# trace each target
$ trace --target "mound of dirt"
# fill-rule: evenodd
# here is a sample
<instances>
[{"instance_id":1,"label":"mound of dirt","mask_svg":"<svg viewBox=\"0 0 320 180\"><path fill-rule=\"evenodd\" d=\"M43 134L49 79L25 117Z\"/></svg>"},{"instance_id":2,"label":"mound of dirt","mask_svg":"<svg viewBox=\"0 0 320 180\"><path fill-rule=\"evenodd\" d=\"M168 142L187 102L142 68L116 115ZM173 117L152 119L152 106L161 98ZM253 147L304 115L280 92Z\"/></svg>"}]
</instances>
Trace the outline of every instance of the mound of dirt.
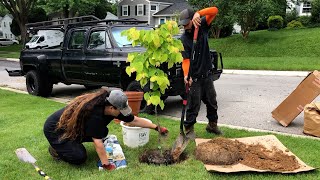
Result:
<instances>
[{"instance_id":1,"label":"mound of dirt","mask_svg":"<svg viewBox=\"0 0 320 180\"><path fill-rule=\"evenodd\" d=\"M223 138L216 138L207 142L199 144L196 149L196 159L200 160L206 164L217 165L230 165L240 163L253 168L264 170L268 170L281 172L286 171L291 171L299 168L300 166L298 162L294 156L287 155L282 151L274 147L270 150L264 146L260 144L252 144L248 145L243 143L236 140L234 141L229 139Z\"/></svg>"},{"instance_id":2,"label":"mound of dirt","mask_svg":"<svg viewBox=\"0 0 320 180\"><path fill-rule=\"evenodd\" d=\"M139 161L143 163L153 164L160 165L168 165L176 163L173 159L173 157L171 154L171 150L163 150L161 155L161 151L157 149L154 150L147 150L142 153L139 158ZM180 156L178 161L176 162L180 162L185 160L188 158L186 154L184 153L183 152Z\"/></svg>"},{"instance_id":3,"label":"mound of dirt","mask_svg":"<svg viewBox=\"0 0 320 180\"><path fill-rule=\"evenodd\" d=\"M229 165L236 164L241 159L241 155L238 148L238 142L229 140L224 138L218 138L207 141L209 142L199 144L196 149L196 153L195 154L197 159L200 160L206 164L223 165Z\"/></svg>"}]
</instances>

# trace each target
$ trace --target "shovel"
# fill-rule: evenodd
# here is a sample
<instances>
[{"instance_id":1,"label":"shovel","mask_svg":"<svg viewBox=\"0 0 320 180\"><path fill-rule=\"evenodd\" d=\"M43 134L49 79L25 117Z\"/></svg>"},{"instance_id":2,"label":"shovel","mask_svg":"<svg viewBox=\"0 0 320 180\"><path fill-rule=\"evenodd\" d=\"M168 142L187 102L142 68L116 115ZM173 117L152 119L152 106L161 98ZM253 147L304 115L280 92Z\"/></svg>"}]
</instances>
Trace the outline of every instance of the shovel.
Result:
<instances>
[{"instance_id":1,"label":"shovel","mask_svg":"<svg viewBox=\"0 0 320 180\"><path fill-rule=\"evenodd\" d=\"M187 103L188 96L189 90L189 86L187 82L186 87L186 99L183 100L183 105L180 123L180 133L178 137L175 142L171 151L171 155L172 155L174 161L177 161L180 156L187 146L190 141L190 138L187 136L186 135L183 129L183 125L184 119ZM196 28L194 32L192 49L192 53L191 60L195 59L194 58L195 52L194 48L197 41L197 39L199 28ZM188 81L190 77L191 63L190 64L188 77Z\"/></svg>"},{"instance_id":2,"label":"shovel","mask_svg":"<svg viewBox=\"0 0 320 180\"><path fill-rule=\"evenodd\" d=\"M27 150L28 149L22 148L18 148L20 149L16 149L15 154L16 152L17 157L23 162L29 163L33 165L35 169L39 174L39 175L44 177L47 180L53 180L48 176L47 176L45 172L44 172L35 164L36 160Z\"/></svg>"}]
</instances>

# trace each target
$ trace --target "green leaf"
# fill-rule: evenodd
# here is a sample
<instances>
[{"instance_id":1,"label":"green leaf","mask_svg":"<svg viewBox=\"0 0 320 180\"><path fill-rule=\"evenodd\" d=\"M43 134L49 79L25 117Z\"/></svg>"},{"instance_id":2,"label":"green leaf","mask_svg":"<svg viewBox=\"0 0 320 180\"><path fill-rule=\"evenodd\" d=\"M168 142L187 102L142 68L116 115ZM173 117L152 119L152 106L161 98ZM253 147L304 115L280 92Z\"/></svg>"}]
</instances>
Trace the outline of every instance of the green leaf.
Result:
<instances>
[{"instance_id":1,"label":"green leaf","mask_svg":"<svg viewBox=\"0 0 320 180\"><path fill-rule=\"evenodd\" d=\"M139 71L139 73L143 71L143 63L141 62L134 62L129 65L135 68L138 73Z\"/></svg>"},{"instance_id":2,"label":"green leaf","mask_svg":"<svg viewBox=\"0 0 320 180\"><path fill-rule=\"evenodd\" d=\"M162 110L164 109L164 104L163 100L161 100L159 105Z\"/></svg>"},{"instance_id":3,"label":"green leaf","mask_svg":"<svg viewBox=\"0 0 320 180\"><path fill-rule=\"evenodd\" d=\"M147 102L150 98L150 94L151 93L147 92L145 93L144 94L144 98Z\"/></svg>"},{"instance_id":4,"label":"green leaf","mask_svg":"<svg viewBox=\"0 0 320 180\"><path fill-rule=\"evenodd\" d=\"M154 105L159 105L161 98L160 100L160 96L156 96L152 95L150 98L151 103Z\"/></svg>"},{"instance_id":5,"label":"green leaf","mask_svg":"<svg viewBox=\"0 0 320 180\"><path fill-rule=\"evenodd\" d=\"M127 62L132 62L135 56L135 54L131 53L128 54Z\"/></svg>"},{"instance_id":6,"label":"green leaf","mask_svg":"<svg viewBox=\"0 0 320 180\"><path fill-rule=\"evenodd\" d=\"M158 77L157 76L153 76L150 78L150 82L154 82L157 81Z\"/></svg>"},{"instance_id":7,"label":"green leaf","mask_svg":"<svg viewBox=\"0 0 320 180\"><path fill-rule=\"evenodd\" d=\"M131 76L131 67L129 66L127 67L126 68L126 72L130 78Z\"/></svg>"},{"instance_id":8,"label":"green leaf","mask_svg":"<svg viewBox=\"0 0 320 180\"><path fill-rule=\"evenodd\" d=\"M160 47L161 43L160 45L160 40L158 35L155 35L153 39L153 44L154 42L155 47L158 47L156 48Z\"/></svg>"}]
</instances>

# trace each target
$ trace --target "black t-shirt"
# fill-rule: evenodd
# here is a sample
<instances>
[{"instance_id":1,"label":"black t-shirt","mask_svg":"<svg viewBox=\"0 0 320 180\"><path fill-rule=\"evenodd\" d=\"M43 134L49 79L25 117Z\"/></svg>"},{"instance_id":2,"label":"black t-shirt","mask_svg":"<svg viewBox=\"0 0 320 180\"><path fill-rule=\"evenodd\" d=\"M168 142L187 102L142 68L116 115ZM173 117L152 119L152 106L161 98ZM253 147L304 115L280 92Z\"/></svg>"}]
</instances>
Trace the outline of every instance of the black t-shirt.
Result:
<instances>
[{"instance_id":1,"label":"black t-shirt","mask_svg":"<svg viewBox=\"0 0 320 180\"><path fill-rule=\"evenodd\" d=\"M184 31L186 32L180 37L184 47L184 51L182 51L182 55L184 59L190 59L190 69L191 77L198 78L202 75L206 75L210 69L211 71L212 69L212 63L210 57L210 52L208 42L208 34L210 27L207 23L206 20L205 16L201 18L201 25L199 29L197 41L194 48L195 50L195 55L193 61L191 58L192 54L193 36L194 30L194 26L191 32Z\"/></svg>"},{"instance_id":2,"label":"black t-shirt","mask_svg":"<svg viewBox=\"0 0 320 180\"><path fill-rule=\"evenodd\" d=\"M115 118L116 118L125 122L130 122L134 120L134 116L131 114L128 116L124 116L121 114L117 117L106 115L104 115L104 110L105 106L96 106L85 123L84 130L84 136L82 139L79 137L76 138L76 141L83 142L91 142L92 138L101 139L107 136L108 134L108 130L107 125ZM58 122L65 108L62 108L54 113L49 117L45 123L44 127L44 131L49 141L57 143L61 143L63 142L58 141L59 137L65 132L61 129L57 131L55 131Z\"/></svg>"}]
</instances>

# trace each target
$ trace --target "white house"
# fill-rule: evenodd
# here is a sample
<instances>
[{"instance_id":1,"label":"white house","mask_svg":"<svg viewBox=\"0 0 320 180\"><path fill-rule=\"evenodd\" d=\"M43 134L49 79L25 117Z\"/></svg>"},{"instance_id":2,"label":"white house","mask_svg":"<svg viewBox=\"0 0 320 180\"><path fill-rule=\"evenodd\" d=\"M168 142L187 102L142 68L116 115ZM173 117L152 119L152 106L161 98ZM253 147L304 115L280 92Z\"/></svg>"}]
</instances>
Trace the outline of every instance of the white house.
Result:
<instances>
[{"instance_id":1,"label":"white house","mask_svg":"<svg viewBox=\"0 0 320 180\"><path fill-rule=\"evenodd\" d=\"M286 12L290 12L294 10L298 13L298 16L310 16L311 14L311 1L313 0L308 0L302 1L298 3L297 4L297 0L287 0L287 7Z\"/></svg>"},{"instance_id":2,"label":"white house","mask_svg":"<svg viewBox=\"0 0 320 180\"><path fill-rule=\"evenodd\" d=\"M10 26L12 23L13 17L9 14L5 15L4 17L0 17L0 36L1 38L16 39L16 38L12 33L10 27Z\"/></svg>"}]
</instances>

